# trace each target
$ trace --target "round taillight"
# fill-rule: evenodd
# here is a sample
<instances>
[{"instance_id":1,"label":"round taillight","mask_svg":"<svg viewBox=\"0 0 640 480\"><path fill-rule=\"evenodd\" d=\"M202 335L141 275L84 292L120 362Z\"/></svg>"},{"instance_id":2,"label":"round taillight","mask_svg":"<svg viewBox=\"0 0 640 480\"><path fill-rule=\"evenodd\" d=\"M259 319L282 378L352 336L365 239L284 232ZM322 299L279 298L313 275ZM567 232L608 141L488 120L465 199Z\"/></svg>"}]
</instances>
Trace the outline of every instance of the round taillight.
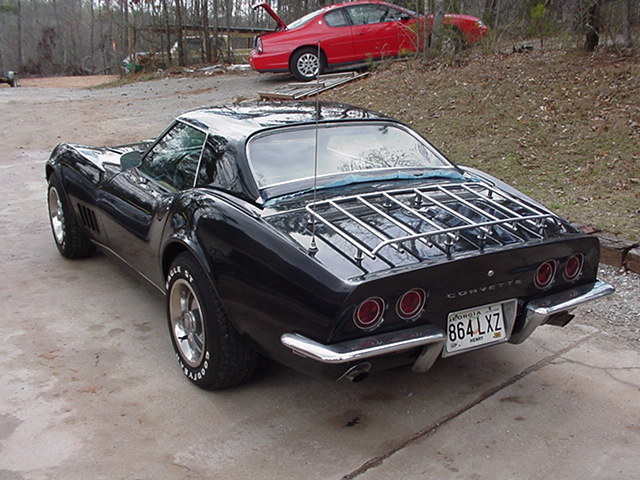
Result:
<instances>
[{"instance_id":1,"label":"round taillight","mask_svg":"<svg viewBox=\"0 0 640 480\"><path fill-rule=\"evenodd\" d=\"M370 297L359 305L354 314L353 320L357 327L363 330L370 330L376 328L382 322L385 305L384 301L379 297Z\"/></svg>"},{"instance_id":2,"label":"round taillight","mask_svg":"<svg viewBox=\"0 0 640 480\"><path fill-rule=\"evenodd\" d=\"M556 271L556 262L553 260L549 260L540 265L536 272L534 280L536 287L543 289L549 286L553 281L555 277Z\"/></svg>"},{"instance_id":3,"label":"round taillight","mask_svg":"<svg viewBox=\"0 0 640 480\"><path fill-rule=\"evenodd\" d=\"M563 275L566 281L570 281L574 280L579 276L582 271L583 266L584 262L584 255L580 253L575 254L569 258L565 265Z\"/></svg>"},{"instance_id":4,"label":"round taillight","mask_svg":"<svg viewBox=\"0 0 640 480\"><path fill-rule=\"evenodd\" d=\"M406 320L415 318L424 308L426 301L426 296L425 291L419 288L414 288L404 293L397 302L396 307L396 311L399 317Z\"/></svg>"}]
</instances>

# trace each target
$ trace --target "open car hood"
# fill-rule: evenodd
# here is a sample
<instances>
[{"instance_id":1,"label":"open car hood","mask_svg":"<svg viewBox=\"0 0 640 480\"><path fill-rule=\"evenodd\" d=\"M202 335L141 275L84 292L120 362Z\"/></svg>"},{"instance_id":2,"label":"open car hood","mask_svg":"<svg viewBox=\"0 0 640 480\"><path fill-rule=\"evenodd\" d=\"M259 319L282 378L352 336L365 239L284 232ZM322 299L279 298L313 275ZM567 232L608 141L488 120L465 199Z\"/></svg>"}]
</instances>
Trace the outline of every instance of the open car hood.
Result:
<instances>
[{"instance_id":1,"label":"open car hood","mask_svg":"<svg viewBox=\"0 0 640 480\"><path fill-rule=\"evenodd\" d=\"M275 12L270 6L267 2L257 2L252 5L252 8L255 10L259 8L263 8L276 22L278 25L277 31L287 30L287 26L284 22Z\"/></svg>"}]
</instances>

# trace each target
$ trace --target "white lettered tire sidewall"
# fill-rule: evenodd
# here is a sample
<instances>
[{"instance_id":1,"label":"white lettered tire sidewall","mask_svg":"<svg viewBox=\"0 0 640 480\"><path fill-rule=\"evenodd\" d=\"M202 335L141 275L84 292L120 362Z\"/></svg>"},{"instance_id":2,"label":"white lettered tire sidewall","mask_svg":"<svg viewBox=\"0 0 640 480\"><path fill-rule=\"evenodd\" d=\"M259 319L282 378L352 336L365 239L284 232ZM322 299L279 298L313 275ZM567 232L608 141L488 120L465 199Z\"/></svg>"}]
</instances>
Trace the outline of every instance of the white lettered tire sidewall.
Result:
<instances>
[{"instance_id":1,"label":"white lettered tire sidewall","mask_svg":"<svg viewBox=\"0 0 640 480\"><path fill-rule=\"evenodd\" d=\"M201 388L210 389L220 389L244 383L253 375L257 362L257 355L250 346L248 341L237 332L230 323L209 277L194 256L188 253L182 253L176 257L167 275L166 288L167 319L172 342L181 370L188 379Z\"/></svg>"},{"instance_id":2,"label":"white lettered tire sidewall","mask_svg":"<svg viewBox=\"0 0 640 480\"><path fill-rule=\"evenodd\" d=\"M209 351L208 336L206 330L206 318L207 314L200 299L204 297L199 291L199 287L196 283L189 267L182 264L174 264L171 268L167 277L167 308L170 333L177 359L181 369L188 379L199 385L206 379L210 365L211 355ZM194 296L193 300L198 303L198 308L202 317L198 323L202 339L201 352L193 352L196 357L189 357L187 353L189 346L180 344L187 343L178 337L180 331L185 329L178 326L180 319L176 318L177 312L171 312L171 302L176 300L175 296L181 294L178 290L186 292L190 290ZM198 349L195 345L192 350Z\"/></svg>"}]
</instances>

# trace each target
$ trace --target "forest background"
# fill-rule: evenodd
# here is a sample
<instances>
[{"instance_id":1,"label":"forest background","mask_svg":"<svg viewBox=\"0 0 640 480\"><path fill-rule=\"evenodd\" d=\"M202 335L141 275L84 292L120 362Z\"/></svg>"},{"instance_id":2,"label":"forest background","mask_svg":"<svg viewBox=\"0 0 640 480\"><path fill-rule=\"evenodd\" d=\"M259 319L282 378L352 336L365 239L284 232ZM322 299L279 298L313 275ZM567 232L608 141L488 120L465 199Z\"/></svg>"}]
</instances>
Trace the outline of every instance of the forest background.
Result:
<instances>
[{"instance_id":1,"label":"forest background","mask_svg":"<svg viewBox=\"0 0 640 480\"><path fill-rule=\"evenodd\" d=\"M253 10L254 0L0 0L0 72L14 70L22 76L36 75L121 74L122 59L135 52L163 52L164 60L175 65L190 63L210 63L222 60L241 61L251 45L252 37L262 29L273 29L276 23L260 9ZM463 13L481 17L492 29L484 48L493 49L525 39L534 39L543 43L548 38L560 39L564 46L574 46L591 50L602 44L628 47L637 42L640 7L638 0L396 0L395 3L415 11L430 13L442 8L446 13ZM329 0L271 0L270 4L286 23L324 5L334 3ZM195 36L202 39L199 58L189 58L185 53L184 39ZM244 33L225 42L207 40L230 31Z\"/></svg>"}]
</instances>

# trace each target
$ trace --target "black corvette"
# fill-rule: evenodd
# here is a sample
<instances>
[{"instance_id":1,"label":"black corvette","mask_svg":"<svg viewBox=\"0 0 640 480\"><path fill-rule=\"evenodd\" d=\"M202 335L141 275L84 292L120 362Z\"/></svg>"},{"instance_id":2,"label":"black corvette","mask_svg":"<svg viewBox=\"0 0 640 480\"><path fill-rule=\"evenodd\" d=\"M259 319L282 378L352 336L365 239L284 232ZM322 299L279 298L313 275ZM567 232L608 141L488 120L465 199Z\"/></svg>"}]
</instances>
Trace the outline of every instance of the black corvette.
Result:
<instances>
[{"instance_id":1,"label":"black corvette","mask_svg":"<svg viewBox=\"0 0 640 480\"><path fill-rule=\"evenodd\" d=\"M220 389L248 381L261 354L307 373L359 381L375 370L410 364L417 371L427 371L436 359L505 342L521 343L541 324L565 326L575 306L613 292L613 287L596 279L600 249L596 238L579 233L574 227L528 197L483 172L453 164L408 126L367 110L339 104L297 102L204 108L181 115L155 141L105 148L59 144L46 164L49 214L54 240L61 254L69 258L87 257L99 246L128 264L165 294L169 329L179 363L186 376L202 388Z\"/></svg>"}]
</instances>

